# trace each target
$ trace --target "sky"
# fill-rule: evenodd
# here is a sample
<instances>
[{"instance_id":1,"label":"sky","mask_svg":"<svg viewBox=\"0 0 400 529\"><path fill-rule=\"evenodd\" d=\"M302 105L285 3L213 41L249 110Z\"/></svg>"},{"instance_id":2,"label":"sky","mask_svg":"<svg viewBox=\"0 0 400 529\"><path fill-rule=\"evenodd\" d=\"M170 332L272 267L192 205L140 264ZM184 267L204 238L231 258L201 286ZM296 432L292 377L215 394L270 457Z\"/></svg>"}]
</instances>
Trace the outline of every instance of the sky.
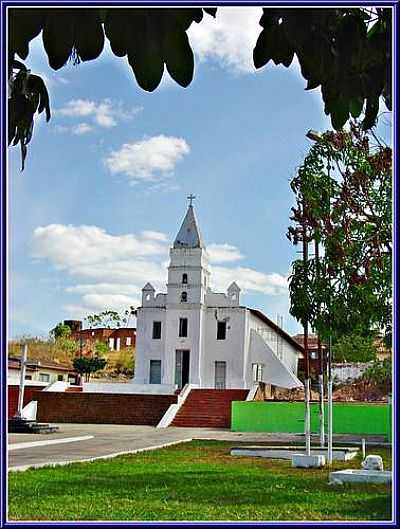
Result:
<instances>
[{"instance_id":1,"label":"sky","mask_svg":"<svg viewBox=\"0 0 400 529\"><path fill-rule=\"evenodd\" d=\"M50 69L40 36L32 43L26 65L45 79L50 93L52 119L46 124L43 115L37 120L23 173L20 169L20 147L9 148L8 173L8 262L9 277L8 304L9 337L44 336L62 319L82 319L103 310L121 310L140 305L141 289L149 280L157 290L165 293L169 250L187 209L187 194L195 194L194 208L211 261L211 287L222 292L235 280L242 290L241 304L264 311L272 319L283 318L283 327L291 334L301 331L298 323L289 315L288 279L291 262L300 256L286 237L293 198L289 183L311 146L305 135L309 129L327 130L331 125L324 113L319 89L308 91L295 61L289 69L271 64L256 72L252 64L252 51L260 31L260 7L218 8L216 20L206 14L202 22L191 26L188 33L195 56L195 78L188 88L181 88L164 73L161 85L152 93L144 92L136 83L126 58L115 58L107 45L99 59L74 66L71 62L57 72Z\"/></svg>"}]
</instances>

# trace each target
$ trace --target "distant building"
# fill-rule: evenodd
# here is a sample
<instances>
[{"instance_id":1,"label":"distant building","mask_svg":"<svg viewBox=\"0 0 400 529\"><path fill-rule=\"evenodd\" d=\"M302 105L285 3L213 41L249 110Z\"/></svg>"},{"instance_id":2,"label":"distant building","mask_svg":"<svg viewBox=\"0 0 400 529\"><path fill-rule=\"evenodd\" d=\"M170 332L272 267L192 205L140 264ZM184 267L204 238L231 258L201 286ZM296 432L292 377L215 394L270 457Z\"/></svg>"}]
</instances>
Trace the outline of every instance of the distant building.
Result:
<instances>
[{"instance_id":1,"label":"distant building","mask_svg":"<svg viewBox=\"0 0 400 529\"><path fill-rule=\"evenodd\" d=\"M80 343L82 352L84 353L92 350L97 341L108 345L112 351L119 351L125 348L130 348L134 351L136 344L136 328L131 327L109 328L104 328L82 329L82 322L78 320L65 320L63 323L71 328L71 338Z\"/></svg>"},{"instance_id":2,"label":"distant building","mask_svg":"<svg viewBox=\"0 0 400 529\"><path fill-rule=\"evenodd\" d=\"M57 381L68 382L75 382L76 374L74 370L67 366L53 361L33 360L28 360L26 366L25 380L36 384L38 382L44 385L47 385ZM8 358L8 384L15 385L15 384L19 385L21 366L19 358Z\"/></svg>"},{"instance_id":3,"label":"distant building","mask_svg":"<svg viewBox=\"0 0 400 529\"><path fill-rule=\"evenodd\" d=\"M318 373L319 366L318 355L318 339L317 335L311 334L308 337L308 345L310 368L311 372ZM292 337L300 346L304 347L304 334L297 334ZM325 344L321 344L322 356L325 362L327 348ZM300 371L304 371L304 358L300 358L298 368Z\"/></svg>"}]
</instances>

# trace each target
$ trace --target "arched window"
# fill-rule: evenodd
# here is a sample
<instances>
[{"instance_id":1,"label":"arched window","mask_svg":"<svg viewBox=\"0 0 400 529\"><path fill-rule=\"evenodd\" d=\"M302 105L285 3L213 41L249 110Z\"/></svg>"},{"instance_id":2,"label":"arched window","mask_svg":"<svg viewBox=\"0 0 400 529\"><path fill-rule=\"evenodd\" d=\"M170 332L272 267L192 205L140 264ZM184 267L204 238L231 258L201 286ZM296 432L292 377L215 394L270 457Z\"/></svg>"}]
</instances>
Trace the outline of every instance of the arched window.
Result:
<instances>
[{"instance_id":1,"label":"arched window","mask_svg":"<svg viewBox=\"0 0 400 529\"><path fill-rule=\"evenodd\" d=\"M187 284L188 282L188 277L186 273L185 272L182 276L182 284Z\"/></svg>"},{"instance_id":2,"label":"arched window","mask_svg":"<svg viewBox=\"0 0 400 529\"><path fill-rule=\"evenodd\" d=\"M181 295L181 302L187 302L187 292L182 292Z\"/></svg>"}]
</instances>

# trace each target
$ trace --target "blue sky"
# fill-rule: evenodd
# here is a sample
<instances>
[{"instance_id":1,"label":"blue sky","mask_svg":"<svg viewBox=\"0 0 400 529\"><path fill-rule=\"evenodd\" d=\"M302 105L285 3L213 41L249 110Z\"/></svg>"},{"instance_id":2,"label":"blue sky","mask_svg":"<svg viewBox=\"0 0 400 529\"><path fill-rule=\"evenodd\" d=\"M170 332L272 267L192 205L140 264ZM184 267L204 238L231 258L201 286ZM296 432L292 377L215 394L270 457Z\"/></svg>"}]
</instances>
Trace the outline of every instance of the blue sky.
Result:
<instances>
[{"instance_id":1,"label":"blue sky","mask_svg":"<svg viewBox=\"0 0 400 529\"><path fill-rule=\"evenodd\" d=\"M326 130L330 123L324 114L319 90L304 92L305 83L295 63L289 69L269 65L256 73L251 65L251 52L260 31L260 8L220 8L216 20L207 16L203 22L190 28L189 35L196 54L195 79L186 90L175 85L165 73L161 86L150 95L138 87L125 58L113 57L107 47L99 60L74 66L69 64L57 72L50 70L40 37L31 45L31 54L26 62L33 72L44 76L48 84L53 115L48 125L41 117L29 148L25 171L20 173L20 154L17 148L9 149L9 333L11 337L25 335L46 335L57 322L69 318L79 319L88 314L110 308L116 310L139 304L140 290L148 280L164 291L169 247L178 230L186 210L188 193L196 194L195 207L202 234L210 253L214 288L222 292L234 279L242 287L242 303L261 309L273 319L283 315L285 329L294 334L300 328L288 313L287 277L291 261L298 256L286 237L292 199L289 182L310 146L304 135L309 129Z\"/></svg>"}]
</instances>

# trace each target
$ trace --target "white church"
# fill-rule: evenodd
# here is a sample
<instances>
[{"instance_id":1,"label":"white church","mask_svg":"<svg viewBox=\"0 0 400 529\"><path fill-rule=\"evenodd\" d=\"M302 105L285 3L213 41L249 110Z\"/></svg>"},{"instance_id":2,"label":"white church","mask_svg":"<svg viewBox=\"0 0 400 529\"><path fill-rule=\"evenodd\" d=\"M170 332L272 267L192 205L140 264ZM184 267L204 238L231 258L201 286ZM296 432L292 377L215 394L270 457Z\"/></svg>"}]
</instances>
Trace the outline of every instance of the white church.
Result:
<instances>
[{"instance_id":1,"label":"white church","mask_svg":"<svg viewBox=\"0 0 400 529\"><path fill-rule=\"evenodd\" d=\"M239 287L234 281L224 293L211 291L207 251L202 239L192 203L192 195L188 209L170 252L167 289L166 293L157 293L151 284L147 282L142 291L142 306L137 309L137 334L134 384L147 386L149 393L161 386L181 389L188 384L201 388L224 389L250 389L255 383L262 382L285 388L303 387L296 375L298 361L303 349L281 328L261 312L241 305Z\"/></svg>"}]
</instances>

